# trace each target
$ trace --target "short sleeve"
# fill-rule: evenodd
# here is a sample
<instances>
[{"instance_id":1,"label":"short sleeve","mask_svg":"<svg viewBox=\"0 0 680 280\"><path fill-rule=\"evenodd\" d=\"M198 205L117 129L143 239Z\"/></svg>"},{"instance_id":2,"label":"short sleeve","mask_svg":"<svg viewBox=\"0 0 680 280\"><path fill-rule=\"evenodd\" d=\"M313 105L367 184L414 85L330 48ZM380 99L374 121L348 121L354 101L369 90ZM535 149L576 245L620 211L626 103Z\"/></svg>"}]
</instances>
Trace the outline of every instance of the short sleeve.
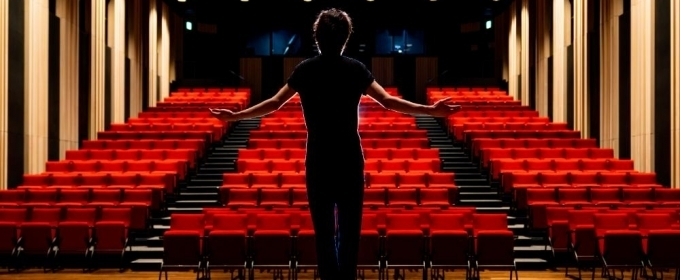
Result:
<instances>
[{"instance_id":1,"label":"short sleeve","mask_svg":"<svg viewBox=\"0 0 680 280\"><path fill-rule=\"evenodd\" d=\"M357 75L359 78L358 87L361 89L362 95L366 95L366 89L374 82L375 78L370 70L363 63L359 62L357 62L359 66L358 69L359 69Z\"/></svg>"},{"instance_id":2,"label":"short sleeve","mask_svg":"<svg viewBox=\"0 0 680 280\"><path fill-rule=\"evenodd\" d=\"M291 88L297 91L299 91L301 87L301 83L304 79L304 61L303 61L296 66L293 71L290 75L287 80L287 85Z\"/></svg>"}]
</instances>

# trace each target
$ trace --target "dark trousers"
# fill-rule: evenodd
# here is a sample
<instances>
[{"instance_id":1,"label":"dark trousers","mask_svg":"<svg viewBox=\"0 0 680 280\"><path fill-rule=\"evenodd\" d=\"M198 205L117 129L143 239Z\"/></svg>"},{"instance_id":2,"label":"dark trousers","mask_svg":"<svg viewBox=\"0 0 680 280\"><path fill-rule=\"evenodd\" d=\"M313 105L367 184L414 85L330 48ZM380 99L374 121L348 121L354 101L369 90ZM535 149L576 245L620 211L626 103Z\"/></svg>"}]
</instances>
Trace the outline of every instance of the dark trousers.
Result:
<instances>
[{"instance_id":1,"label":"dark trousers","mask_svg":"<svg viewBox=\"0 0 680 280\"><path fill-rule=\"evenodd\" d=\"M329 169L321 164L314 165L308 159L306 172L307 184L307 191L311 215L313 221L316 239L316 246L318 265L318 272L321 280L351 280L356 279L359 241L360 236L364 188L363 165L363 157L361 162L353 162L349 168L342 168L347 165ZM337 223L336 220L336 207L337 209Z\"/></svg>"}]
</instances>

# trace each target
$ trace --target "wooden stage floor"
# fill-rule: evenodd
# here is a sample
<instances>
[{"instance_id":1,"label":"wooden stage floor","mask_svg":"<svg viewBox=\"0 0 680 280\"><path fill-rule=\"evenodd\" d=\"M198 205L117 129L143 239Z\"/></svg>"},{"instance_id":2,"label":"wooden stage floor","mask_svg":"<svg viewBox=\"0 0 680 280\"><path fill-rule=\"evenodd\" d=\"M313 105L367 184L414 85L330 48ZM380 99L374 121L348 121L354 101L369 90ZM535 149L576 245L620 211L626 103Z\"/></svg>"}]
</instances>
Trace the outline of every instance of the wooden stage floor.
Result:
<instances>
[{"instance_id":1,"label":"wooden stage floor","mask_svg":"<svg viewBox=\"0 0 680 280\"><path fill-rule=\"evenodd\" d=\"M116 270L101 270L90 273L83 273L78 270L65 270L52 273L44 273L40 270L30 270L19 273L14 273L0 272L0 279L14 279L19 280L23 279L38 280L90 280L113 279L158 279L158 272L133 272L129 271L120 273ZM570 278L564 277L564 270L560 269L556 271L519 271L519 279L524 280L572 280L577 278ZM481 280L494 280L509 279L509 273L500 271L481 272ZM176 280L191 280L195 279L195 274L188 272L170 272L167 279ZM446 279L457 280L464 279L464 272L446 273ZM230 274L215 271L212 275L212 279L230 279ZM420 273L416 272L407 273L407 280L418 280L422 279ZM263 279L267 280L272 279L271 274L257 274L255 279ZM304 274L299 277L300 280L309 280L313 279L311 274ZM583 279L590 279L590 272L584 272ZM665 275L664 279L673 279L672 273ZM599 268L595 279L604 279L599 277ZM367 279L376 279L371 275L367 275ZM631 274L627 273L625 279L630 279Z\"/></svg>"}]
</instances>

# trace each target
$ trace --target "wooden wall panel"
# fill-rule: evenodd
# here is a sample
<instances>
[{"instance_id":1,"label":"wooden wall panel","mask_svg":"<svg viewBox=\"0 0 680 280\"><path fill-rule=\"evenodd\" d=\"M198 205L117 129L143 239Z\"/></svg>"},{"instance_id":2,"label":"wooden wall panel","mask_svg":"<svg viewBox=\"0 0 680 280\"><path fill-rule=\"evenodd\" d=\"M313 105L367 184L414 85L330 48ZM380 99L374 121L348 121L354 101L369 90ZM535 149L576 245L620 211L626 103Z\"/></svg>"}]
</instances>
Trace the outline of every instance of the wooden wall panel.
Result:
<instances>
[{"instance_id":1,"label":"wooden wall panel","mask_svg":"<svg viewBox=\"0 0 680 280\"><path fill-rule=\"evenodd\" d=\"M438 61L439 61L437 57L417 57L415 65L416 65L415 78L416 102L422 103L426 101L426 89L428 86L435 85L437 81L433 81L428 84L428 81L439 75L438 65Z\"/></svg>"},{"instance_id":2,"label":"wooden wall panel","mask_svg":"<svg viewBox=\"0 0 680 280\"><path fill-rule=\"evenodd\" d=\"M296 66L304 60L304 58L302 57L284 57L283 62L282 85L286 83L288 78L292 73Z\"/></svg>"},{"instance_id":3,"label":"wooden wall panel","mask_svg":"<svg viewBox=\"0 0 680 280\"><path fill-rule=\"evenodd\" d=\"M631 136L631 157L635 162L635 166L637 171L654 172L654 155L655 151L653 138L654 132L654 57L654 6L656 1L640 0L631 0L631 15L631 71L630 90Z\"/></svg>"},{"instance_id":4,"label":"wooden wall panel","mask_svg":"<svg viewBox=\"0 0 680 280\"><path fill-rule=\"evenodd\" d=\"M671 1L671 90L671 171L671 186L680 188L680 1Z\"/></svg>"},{"instance_id":5,"label":"wooden wall panel","mask_svg":"<svg viewBox=\"0 0 680 280\"><path fill-rule=\"evenodd\" d=\"M9 17L9 6L8 1L0 1L0 190L7 188L7 179L8 163L7 159L8 145L8 114L8 60L9 46L8 42L9 24L8 25Z\"/></svg>"},{"instance_id":6,"label":"wooden wall panel","mask_svg":"<svg viewBox=\"0 0 680 280\"><path fill-rule=\"evenodd\" d=\"M245 78L246 82L245 87L249 87L251 90L251 104L261 101L262 91L262 58L252 57L254 58L240 58L240 75Z\"/></svg>"},{"instance_id":7,"label":"wooden wall panel","mask_svg":"<svg viewBox=\"0 0 680 280\"><path fill-rule=\"evenodd\" d=\"M45 0L32 0L25 2L25 40L24 49L25 77L24 104L25 108L24 139L24 172L29 174L42 173L45 169L45 163L48 158L48 80L48 68L49 2Z\"/></svg>"},{"instance_id":8,"label":"wooden wall panel","mask_svg":"<svg viewBox=\"0 0 680 280\"><path fill-rule=\"evenodd\" d=\"M395 67L394 62L394 58L390 57L373 57L371 63L371 70L377 82L384 86L390 86L394 85L394 71Z\"/></svg>"}]
</instances>

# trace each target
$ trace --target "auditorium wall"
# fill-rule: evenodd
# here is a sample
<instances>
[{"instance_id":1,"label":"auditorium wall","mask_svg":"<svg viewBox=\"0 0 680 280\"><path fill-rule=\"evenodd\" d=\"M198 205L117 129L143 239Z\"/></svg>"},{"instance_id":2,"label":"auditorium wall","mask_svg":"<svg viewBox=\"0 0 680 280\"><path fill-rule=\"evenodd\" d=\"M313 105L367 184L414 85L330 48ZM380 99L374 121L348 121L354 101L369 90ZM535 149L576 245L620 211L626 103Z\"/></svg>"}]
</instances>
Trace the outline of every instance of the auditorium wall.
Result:
<instances>
[{"instance_id":1,"label":"auditorium wall","mask_svg":"<svg viewBox=\"0 0 680 280\"><path fill-rule=\"evenodd\" d=\"M172 28L183 21L162 1L150 1L147 6L143 1L122 0L100 1L68 0L13 0L0 2L0 189L16 187L22 183L23 175L44 172L46 161L63 159L67 150L77 149L82 140L93 139L112 122L119 123L136 114L154 101L169 94L171 83L182 76L170 62L171 57L177 61L176 49L181 50L181 44L170 47L171 39L182 28ZM148 25L139 19L143 14L148 18ZM153 75L146 75L145 70L153 70Z\"/></svg>"},{"instance_id":2,"label":"auditorium wall","mask_svg":"<svg viewBox=\"0 0 680 280\"><path fill-rule=\"evenodd\" d=\"M516 91L515 97L523 95L522 83L514 83L516 76L524 76L526 46L520 44L523 51L518 52L512 42L530 40L530 45L535 46L533 65L539 71L529 72L534 82L535 90L528 93L536 100L536 108L541 115L550 117L554 121L567 123L576 130L580 131L583 138L597 138L601 147L614 149L616 157L634 160L636 170L644 172L655 172L659 183L668 186L680 187L680 138L678 133L680 109L678 102L680 94L678 83L680 71L678 67L680 43L680 21L677 1L665 0L654 1L638 0L556 0L550 1L528 0L513 0L510 6L522 5L521 11L508 9L505 16L498 16L509 27L506 65L510 68L502 73L509 80L511 92ZM526 17L536 17L536 32L517 32ZM535 13L526 13L524 6L531 6L533 1L536 6Z\"/></svg>"}]
</instances>

